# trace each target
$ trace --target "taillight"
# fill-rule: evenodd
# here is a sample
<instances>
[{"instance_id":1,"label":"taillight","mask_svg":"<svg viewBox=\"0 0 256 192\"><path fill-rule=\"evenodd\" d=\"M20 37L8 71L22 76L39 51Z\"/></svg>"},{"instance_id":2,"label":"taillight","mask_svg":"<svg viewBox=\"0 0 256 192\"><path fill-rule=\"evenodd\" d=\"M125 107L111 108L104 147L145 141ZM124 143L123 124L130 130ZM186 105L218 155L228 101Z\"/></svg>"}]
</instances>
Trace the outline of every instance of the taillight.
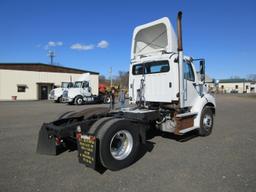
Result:
<instances>
[{"instance_id":1,"label":"taillight","mask_svg":"<svg viewBox=\"0 0 256 192\"><path fill-rule=\"evenodd\" d=\"M60 137L56 137L55 140L56 145L60 145L62 143L62 139Z\"/></svg>"},{"instance_id":2,"label":"taillight","mask_svg":"<svg viewBox=\"0 0 256 192\"><path fill-rule=\"evenodd\" d=\"M78 124L76 132L76 139L79 140L81 139L81 128Z\"/></svg>"},{"instance_id":3,"label":"taillight","mask_svg":"<svg viewBox=\"0 0 256 192\"><path fill-rule=\"evenodd\" d=\"M77 132L76 135L76 139L79 140L81 139L81 133Z\"/></svg>"}]
</instances>

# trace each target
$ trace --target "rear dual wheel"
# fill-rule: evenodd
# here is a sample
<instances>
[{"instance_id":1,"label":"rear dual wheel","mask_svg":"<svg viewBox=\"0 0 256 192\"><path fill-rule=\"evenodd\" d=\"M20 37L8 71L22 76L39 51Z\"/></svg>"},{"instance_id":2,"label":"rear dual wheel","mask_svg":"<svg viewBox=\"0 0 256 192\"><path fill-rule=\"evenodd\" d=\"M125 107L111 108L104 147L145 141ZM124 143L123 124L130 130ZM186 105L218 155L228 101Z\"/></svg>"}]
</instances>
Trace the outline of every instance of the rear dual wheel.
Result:
<instances>
[{"instance_id":1,"label":"rear dual wheel","mask_svg":"<svg viewBox=\"0 0 256 192\"><path fill-rule=\"evenodd\" d=\"M130 122L126 120L122 119L111 119L104 124L99 130L97 136L100 142L99 151L100 159L103 166L111 170L119 170L126 167L130 165L135 161L138 151L140 143L139 138L139 133L135 126Z\"/></svg>"}]
</instances>

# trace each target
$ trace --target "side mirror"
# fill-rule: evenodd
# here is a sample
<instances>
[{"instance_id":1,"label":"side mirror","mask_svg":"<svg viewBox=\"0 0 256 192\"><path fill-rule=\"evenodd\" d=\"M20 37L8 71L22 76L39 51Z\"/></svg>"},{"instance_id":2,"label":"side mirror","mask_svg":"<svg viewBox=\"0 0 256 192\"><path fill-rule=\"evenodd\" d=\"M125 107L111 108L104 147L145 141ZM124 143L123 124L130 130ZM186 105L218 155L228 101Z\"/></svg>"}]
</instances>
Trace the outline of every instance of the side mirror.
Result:
<instances>
[{"instance_id":1,"label":"side mirror","mask_svg":"<svg viewBox=\"0 0 256 192\"><path fill-rule=\"evenodd\" d=\"M203 83L205 80L205 60L201 60L200 63L200 79Z\"/></svg>"}]
</instances>

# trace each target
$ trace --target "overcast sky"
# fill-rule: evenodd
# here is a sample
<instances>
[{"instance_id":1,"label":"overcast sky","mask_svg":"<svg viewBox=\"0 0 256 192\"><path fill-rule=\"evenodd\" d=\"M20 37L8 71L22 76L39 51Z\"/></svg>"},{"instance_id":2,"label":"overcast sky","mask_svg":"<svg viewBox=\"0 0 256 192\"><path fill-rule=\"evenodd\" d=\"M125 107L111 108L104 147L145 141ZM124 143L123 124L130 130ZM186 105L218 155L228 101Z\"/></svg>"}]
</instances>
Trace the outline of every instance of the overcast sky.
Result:
<instances>
[{"instance_id":1,"label":"overcast sky","mask_svg":"<svg viewBox=\"0 0 256 192\"><path fill-rule=\"evenodd\" d=\"M47 50L55 50L56 54L55 62L65 66L96 71L108 76L109 67L113 66L113 72L116 73L120 70L129 70L129 63L132 32L134 27L165 16L169 17L176 29L176 17L178 10L183 10L183 38L185 54L197 58L206 57L207 72L210 76L219 79L237 75L243 77L251 73L256 73L256 63L255 59L256 49L256 1L250 0L216 0L212 1L202 0L190 0L144 1L120 0L116 1L110 0L95 1L75 0L30 0L0 0L0 62L37 62L48 63Z\"/></svg>"}]
</instances>

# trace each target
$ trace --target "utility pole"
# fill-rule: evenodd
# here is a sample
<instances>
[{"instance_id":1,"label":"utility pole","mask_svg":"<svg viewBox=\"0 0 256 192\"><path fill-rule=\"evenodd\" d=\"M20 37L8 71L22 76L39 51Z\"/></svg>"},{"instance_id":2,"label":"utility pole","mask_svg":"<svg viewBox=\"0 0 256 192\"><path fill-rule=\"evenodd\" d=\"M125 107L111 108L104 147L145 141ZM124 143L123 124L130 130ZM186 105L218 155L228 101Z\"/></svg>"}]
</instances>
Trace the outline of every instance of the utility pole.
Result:
<instances>
[{"instance_id":1,"label":"utility pole","mask_svg":"<svg viewBox=\"0 0 256 192\"><path fill-rule=\"evenodd\" d=\"M110 86L112 89L112 68L111 66L109 71L110 77Z\"/></svg>"},{"instance_id":2,"label":"utility pole","mask_svg":"<svg viewBox=\"0 0 256 192\"><path fill-rule=\"evenodd\" d=\"M50 50L49 52L48 50L48 55L50 58L50 64L53 65L53 59L56 55L55 52Z\"/></svg>"}]
</instances>

